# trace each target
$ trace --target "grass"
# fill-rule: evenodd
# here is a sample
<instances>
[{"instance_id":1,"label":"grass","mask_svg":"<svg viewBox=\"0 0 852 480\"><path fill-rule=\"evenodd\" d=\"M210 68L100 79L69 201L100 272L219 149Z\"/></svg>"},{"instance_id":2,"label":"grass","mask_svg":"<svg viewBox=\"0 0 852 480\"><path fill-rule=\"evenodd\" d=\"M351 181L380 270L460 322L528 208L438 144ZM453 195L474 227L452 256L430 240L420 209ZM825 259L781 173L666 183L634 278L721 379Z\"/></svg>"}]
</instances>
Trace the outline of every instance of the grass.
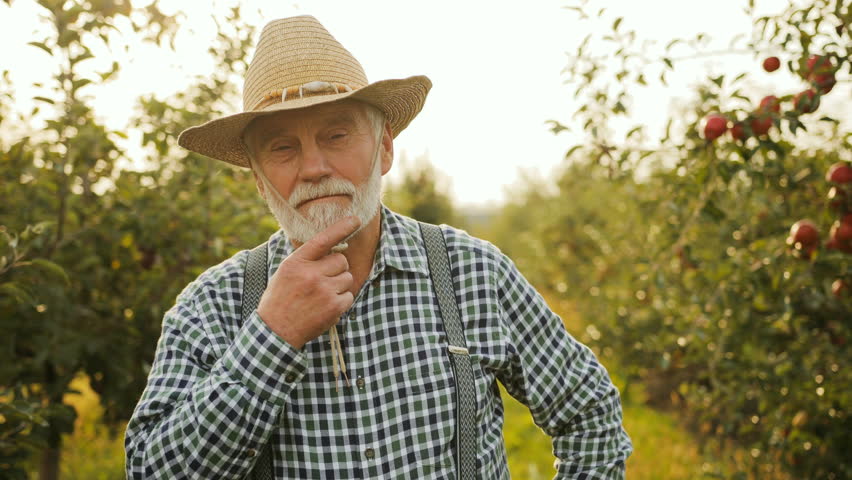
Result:
<instances>
[{"instance_id":1,"label":"grass","mask_svg":"<svg viewBox=\"0 0 852 480\"><path fill-rule=\"evenodd\" d=\"M624 416L624 426L633 441L634 451L627 463L627 476L632 480L689 480L701 477L705 471L716 470L717 460L704 458L700 452L699 443L677 419L671 415L631 401L623 406ZM509 456L509 468L513 479L528 480L553 479L555 472L550 439L533 423L527 408L502 391L505 405L505 419L504 436ZM642 395L632 394L630 398L636 398Z\"/></svg>"},{"instance_id":2,"label":"grass","mask_svg":"<svg viewBox=\"0 0 852 480\"><path fill-rule=\"evenodd\" d=\"M67 394L63 400L74 407L78 413L73 434L63 436L63 447L60 466L60 479L65 480L125 480L124 465L124 447L123 442L124 424L112 432L101 421L103 410L99 403L99 397L90 387L88 377L81 375L72 382L72 388L80 392L79 394Z\"/></svg>"}]
</instances>

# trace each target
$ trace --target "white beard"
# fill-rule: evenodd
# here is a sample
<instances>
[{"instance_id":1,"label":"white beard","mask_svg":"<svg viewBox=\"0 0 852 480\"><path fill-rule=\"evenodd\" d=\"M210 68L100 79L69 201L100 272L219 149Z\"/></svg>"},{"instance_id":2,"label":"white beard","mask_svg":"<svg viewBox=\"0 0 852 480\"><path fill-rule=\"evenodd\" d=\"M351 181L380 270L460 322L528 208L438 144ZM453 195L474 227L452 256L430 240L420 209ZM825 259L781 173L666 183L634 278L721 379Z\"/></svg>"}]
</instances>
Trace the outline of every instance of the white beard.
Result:
<instances>
[{"instance_id":1,"label":"white beard","mask_svg":"<svg viewBox=\"0 0 852 480\"><path fill-rule=\"evenodd\" d=\"M264 198L270 210L291 242L305 243L319 233L346 216L354 216L360 219L362 229L378 214L381 203L381 164L379 152L377 150L374 160L371 174L365 183L357 187L352 182L337 178L328 178L318 183L310 184L306 183L298 184L290 196L289 200L285 200L271 184L261 170L259 175L264 187ZM333 202L323 202L307 204L305 216L297 210L296 206L306 200L323 196L340 195L349 195L352 199L348 207L343 207Z\"/></svg>"}]
</instances>

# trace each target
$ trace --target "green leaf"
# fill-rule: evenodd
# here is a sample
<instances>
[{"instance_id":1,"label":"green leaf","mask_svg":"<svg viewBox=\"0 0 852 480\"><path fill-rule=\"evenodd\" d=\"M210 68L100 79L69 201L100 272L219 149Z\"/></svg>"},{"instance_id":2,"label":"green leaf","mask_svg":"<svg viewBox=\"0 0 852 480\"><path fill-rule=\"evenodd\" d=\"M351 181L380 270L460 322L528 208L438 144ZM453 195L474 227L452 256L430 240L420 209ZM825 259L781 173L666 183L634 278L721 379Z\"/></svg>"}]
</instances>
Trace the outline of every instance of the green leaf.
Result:
<instances>
[{"instance_id":1,"label":"green leaf","mask_svg":"<svg viewBox=\"0 0 852 480\"><path fill-rule=\"evenodd\" d=\"M70 61L71 65L74 65L80 62L90 58L93 58L95 56L87 49L85 52L77 56L71 58Z\"/></svg>"},{"instance_id":2,"label":"green leaf","mask_svg":"<svg viewBox=\"0 0 852 480\"><path fill-rule=\"evenodd\" d=\"M711 199L705 205L701 213L708 216L713 220L718 222L726 218L725 212L720 209Z\"/></svg>"},{"instance_id":3,"label":"green leaf","mask_svg":"<svg viewBox=\"0 0 852 480\"><path fill-rule=\"evenodd\" d=\"M623 17L618 17L614 22L612 27L614 31L617 31L619 26L621 23L623 19Z\"/></svg>"},{"instance_id":4,"label":"green leaf","mask_svg":"<svg viewBox=\"0 0 852 480\"><path fill-rule=\"evenodd\" d=\"M665 57L661 60L667 65L669 69L673 69L673 64L670 58L666 57Z\"/></svg>"},{"instance_id":5,"label":"green leaf","mask_svg":"<svg viewBox=\"0 0 852 480\"><path fill-rule=\"evenodd\" d=\"M30 261L30 265L46 273L62 280L66 285L70 285L70 280L67 274L63 268L54 262L44 259L38 258Z\"/></svg>"},{"instance_id":6,"label":"green leaf","mask_svg":"<svg viewBox=\"0 0 852 480\"><path fill-rule=\"evenodd\" d=\"M44 97L40 96L37 96L33 97L33 100L39 101L51 104L51 105L55 104L54 100Z\"/></svg>"},{"instance_id":7,"label":"green leaf","mask_svg":"<svg viewBox=\"0 0 852 480\"><path fill-rule=\"evenodd\" d=\"M119 69L119 63L114 61L109 71L98 73L101 79L101 81L105 81L112 77Z\"/></svg>"},{"instance_id":8,"label":"green leaf","mask_svg":"<svg viewBox=\"0 0 852 480\"><path fill-rule=\"evenodd\" d=\"M28 45L30 45L38 48L44 51L50 55L52 56L52 51L45 43L41 42L28 42Z\"/></svg>"},{"instance_id":9,"label":"green leaf","mask_svg":"<svg viewBox=\"0 0 852 480\"><path fill-rule=\"evenodd\" d=\"M92 80L83 78L85 79L80 79L72 81L72 90L77 90L93 82L92 81Z\"/></svg>"},{"instance_id":10,"label":"green leaf","mask_svg":"<svg viewBox=\"0 0 852 480\"><path fill-rule=\"evenodd\" d=\"M568 150L564 156L566 158L570 158L572 154L580 148L583 146L578 144L572 147Z\"/></svg>"},{"instance_id":11,"label":"green leaf","mask_svg":"<svg viewBox=\"0 0 852 480\"><path fill-rule=\"evenodd\" d=\"M711 78L711 81L719 87L721 88L722 84L724 80L724 75L720 75L720 76L713 78Z\"/></svg>"},{"instance_id":12,"label":"green leaf","mask_svg":"<svg viewBox=\"0 0 852 480\"><path fill-rule=\"evenodd\" d=\"M643 127L640 125L633 128L629 131L628 132L625 137L628 138L629 138L633 135L641 131Z\"/></svg>"},{"instance_id":13,"label":"green leaf","mask_svg":"<svg viewBox=\"0 0 852 480\"><path fill-rule=\"evenodd\" d=\"M31 295L23 289L19 287L13 282L7 282L0 285L0 299L4 295L10 296L16 299L20 303L34 305L35 302Z\"/></svg>"},{"instance_id":14,"label":"green leaf","mask_svg":"<svg viewBox=\"0 0 852 480\"><path fill-rule=\"evenodd\" d=\"M665 50L668 51L674 46L679 43L681 43L684 41L681 39L676 39L672 40L666 45Z\"/></svg>"},{"instance_id":15,"label":"green leaf","mask_svg":"<svg viewBox=\"0 0 852 480\"><path fill-rule=\"evenodd\" d=\"M579 14L579 18L582 20L583 19L587 19L588 17L585 13L582 8L574 6L565 6L561 8L575 11Z\"/></svg>"},{"instance_id":16,"label":"green leaf","mask_svg":"<svg viewBox=\"0 0 852 480\"><path fill-rule=\"evenodd\" d=\"M559 122L555 120L549 120L545 123L551 124L550 129L552 133L557 134L561 133L563 131L569 131L569 128L565 126Z\"/></svg>"}]
</instances>

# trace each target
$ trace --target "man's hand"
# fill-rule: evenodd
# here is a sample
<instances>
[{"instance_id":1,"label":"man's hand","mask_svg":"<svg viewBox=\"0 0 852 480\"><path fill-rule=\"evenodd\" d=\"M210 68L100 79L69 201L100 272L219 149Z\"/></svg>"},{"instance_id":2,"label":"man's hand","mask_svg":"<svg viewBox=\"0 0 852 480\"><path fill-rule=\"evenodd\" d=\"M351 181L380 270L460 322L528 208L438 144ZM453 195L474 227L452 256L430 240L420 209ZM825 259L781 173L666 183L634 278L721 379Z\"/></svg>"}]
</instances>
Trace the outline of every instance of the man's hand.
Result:
<instances>
[{"instance_id":1,"label":"man's hand","mask_svg":"<svg viewBox=\"0 0 852 480\"><path fill-rule=\"evenodd\" d=\"M320 336L338 322L339 316L351 306L354 301L353 294L349 291L354 281L346 258L342 253L330 253L332 248L357 230L361 223L356 217L347 217L336 222L304 244L284 260L271 278L257 309L259 315L272 330L296 349L300 349L309 341Z\"/></svg>"}]
</instances>

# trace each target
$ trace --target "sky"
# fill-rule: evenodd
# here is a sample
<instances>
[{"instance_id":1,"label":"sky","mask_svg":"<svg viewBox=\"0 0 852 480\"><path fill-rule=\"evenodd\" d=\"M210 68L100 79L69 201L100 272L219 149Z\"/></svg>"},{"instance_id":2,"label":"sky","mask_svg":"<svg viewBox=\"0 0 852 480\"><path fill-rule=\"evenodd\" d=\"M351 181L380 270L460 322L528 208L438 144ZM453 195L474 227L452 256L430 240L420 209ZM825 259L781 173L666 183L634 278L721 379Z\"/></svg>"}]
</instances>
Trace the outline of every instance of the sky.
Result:
<instances>
[{"instance_id":1,"label":"sky","mask_svg":"<svg viewBox=\"0 0 852 480\"><path fill-rule=\"evenodd\" d=\"M460 206L492 206L511 198L521 174L545 179L562 163L565 152L583 138L569 133L554 136L546 122L551 118L567 123L578 104L561 70L591 28L602 28L602 24L578 21L576 13L563 7L578 1L483 1L315 0L300 2L273 0L244 2L244 16L259 27L270 19L303 14L312 14L362 63L370 81L426 74L434 83L423 110L394 143L398 158L427 156L449 181L448 189ZM138 97L149 92L164 97L189 86L194 75L209 73L213 67L205 52L215 34L214 11L223 14L234 1L198 2L160 0L165 12L185 11L174 51L138 46L130 32L123 32L130 53L124 55L119 41L112 52L97 52L91 64L110 64L115 54L123 67L118 77L93 95L94 110L110 128L126 130ZM621 29L635 29L640 37L655 40L662 46L674 37L689 38L706 31L718 48L726 48L732 36L751 33L751 21L744 13L742 0L718 0L714 2L659 0L598 0L593 8L607 7L607 28L615 16L624 16ZM782 89L797 88L796 80L777 71L771 78L751 55L730 55L680 63L668 87L652 85L635 98L636 119L653 131L661 129L674 105L688 97L693 84L711 74L748 71L756 85ZM39 21L40 9L33 0L15 0L11 8L0 2L0 70L10 69L16 93L16 106L23 112L32 107L31 97L39 93L28 85L52 74L50 59L46 53L25 44L44 34L44 25ZM778 13L787 1L758 0L758 9ZM130 156L143 157L145 153L129 145ZM400 170L395 169L389 175L392 181ZM136 0L136 6L150 0Z\"/></svg>"}]
</instances>

